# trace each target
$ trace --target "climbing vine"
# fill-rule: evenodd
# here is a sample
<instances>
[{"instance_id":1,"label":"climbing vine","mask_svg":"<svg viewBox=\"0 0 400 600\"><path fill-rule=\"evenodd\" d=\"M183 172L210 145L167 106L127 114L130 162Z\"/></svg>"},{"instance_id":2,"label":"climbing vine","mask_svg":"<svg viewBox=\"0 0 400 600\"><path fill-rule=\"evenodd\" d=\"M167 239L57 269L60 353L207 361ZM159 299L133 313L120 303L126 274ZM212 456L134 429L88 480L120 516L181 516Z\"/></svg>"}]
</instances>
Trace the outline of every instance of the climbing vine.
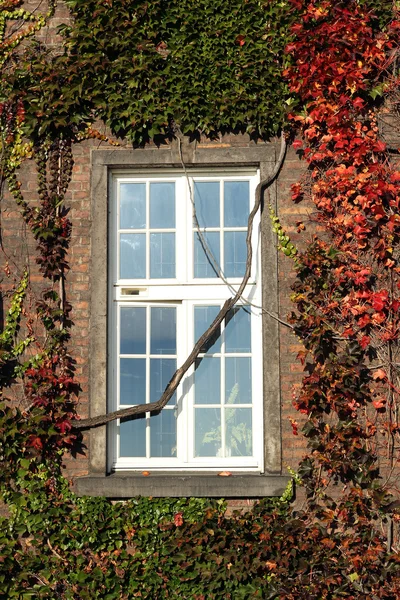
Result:
<instances>
[{"instance_id":1,"label":"climbing vine","mask_svg":"<svg viewBox=\"0 0 400 600\"><path fill-rule=\"evenodd\" d=\"M398 217L400 172L389 162L385 145L379 138L376 114L370 104L378 89L382 89L381 74L392 65L389 54L398 25L394 22L390 33L374 36L370 17L357 9L352 12L343 5L333 7L327 2L309 3L302 25L296 26L296 38L286 49L297 57L294 65L285 71L292 92L300 96L305 105L305 113L288 115L303 139L294 142L309 164L309 185L297 184L293 186L293 200L298 203L311 185L311 198L317 210L314 218L326 235L315 236L307 251L298 257L297 276L292 299L298 309L291 318L306 347L300 358L303 362L312 356L312 369L295 401L296 408L309 417L303 431L313 452L302 465L314 473L313 461L321 465L320 477L355 484L371 491L376 475L376 432L385 436L393 451L393 438L398 435L397 407L398 401L397 376L399 285L399 221ZM392 467L398 460L391 450L388 457ZM312 58L313 69L307 65Z\"/></svg>"},{"instance_id":2,"label":"climbing vine","mask_svg":"<svg viewBox=\"0 0 400 600\"><path fill-rule=\"evenodd\" d=\"M0 172L1 194L6 186L36 247L36 268L44 279L39 293L32 290L29 262L16 274L4 247L7 310L0 340L0 462L0 490L9 514L0 518L0 598L178 598L203 599L399 598L399 554L393 543L393 522L399 521L395 485L399 456L399 351L400 265L399 172L390 161L385 144L380 140L376 109L388 90L399 89L394 69L399 25L391 2L315 0L166 2L66 0L72 21L60 28L60 48L47 48L41 35L50 22L57 6L50 1L47 12L26 11L21 0L1 0L0 5ZM242 131L266 140L283 127L308 165L307 176L293 187L293 201L311 200L316 232L305 252L295 247L273 209L270 216L280 249L293 264L296 274L292 298L295 307L289 323L305 347L299 356L307 372L293 402L305 420L302 430L309 450L294 478L305 488L306 510L293 510L291 486L282 498L260 502L248 513L226 517L224 502L195 499L136 499L116 505L103 498L77 498L61 474L63 453L82 451L76 406L79 389L69 348L72 309L65 292L71 225L64 200L73 174L73 146L88 137L108 141L92 124L101 119L114 135L128 137L136 144L167 141L179 130L192 137ZM37 187L34 199L23 194L18 171L29 160L36 170ZM8 391L19 385L22 402L13 401ZM299 424L292 418L293 433L299 434Z\"/></svg>"}]
</instances>

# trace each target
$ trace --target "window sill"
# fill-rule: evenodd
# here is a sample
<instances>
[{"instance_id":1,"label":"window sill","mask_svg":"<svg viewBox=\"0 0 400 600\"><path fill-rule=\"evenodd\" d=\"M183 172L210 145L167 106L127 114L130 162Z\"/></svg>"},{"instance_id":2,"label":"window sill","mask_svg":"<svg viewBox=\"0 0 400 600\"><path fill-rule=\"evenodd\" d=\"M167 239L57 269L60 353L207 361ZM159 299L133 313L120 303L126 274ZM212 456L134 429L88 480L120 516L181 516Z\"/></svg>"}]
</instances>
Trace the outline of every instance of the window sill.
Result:
<instances>
[{"instance_id":1,"label":"window sill","mask_svg":"<svg viewBox=\"0 0 400 600\"><path fill-rule=\"evenodd\" d=\"M169 497L259 498L271 496L281 496L285 490L291 478L287 476L234 473L230 476L219 476L215 473L184 474L180 473L156 473L146 476L136 474L118 473L107 476L97 475L76 478L74 482L74 491L81 496L103 496L116 499L129 498L136 496Z\"/></svg>"}]
</instances>

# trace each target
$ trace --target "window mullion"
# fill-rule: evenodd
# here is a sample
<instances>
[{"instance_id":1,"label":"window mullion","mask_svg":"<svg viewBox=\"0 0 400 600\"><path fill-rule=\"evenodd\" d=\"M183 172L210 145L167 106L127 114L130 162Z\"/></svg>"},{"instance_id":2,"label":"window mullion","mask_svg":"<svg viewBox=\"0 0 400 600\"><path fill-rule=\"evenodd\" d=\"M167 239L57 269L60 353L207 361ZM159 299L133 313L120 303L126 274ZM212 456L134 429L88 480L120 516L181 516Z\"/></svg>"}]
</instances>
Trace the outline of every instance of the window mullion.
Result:
<instances>
[{"instance_id":1,"label":"window mullion","mask_svg":"<svg viewBox=\"0 0 400 600\"><path fill-rule=\"evenodd\" d=\"M221 271L224 276L225 272L225 258L224 235L224 182L222 179L220 182L220 242L220 262L219 266Z\"/></svg>"},{"instance_id":2,"label":"window mullion","mask_svg":"<svg viewBox=\"0 0 400 600\"><path fill-rule=\"evenodd\" d=\"M145 231L146 239L146 279L149 280L150 278L150 231L149 233L150 225L150 183L148 180L146 183L146 227Z\"/></svg>"},{"instance_id":3,"label":"window mullion","mask_svg":"<svg viewBox=\"0 0 400 600\"><path fill-rule=\"evenodd\" d=\"M223 457L226 457L226 436L225 413L225 350L224 331L225 321L221 325L221 358L220 356L221 364L221 372L220 391L221 395L220 399L221 407L220 409L221 413L221 439L222 453Z\"/></svg>"},{"instance_id":4,"label":"window mullion","mask_svg":"<svg viewBox=\"0 0 400 600\"><path fill-rule=\"evenodd\" d=\"M192 461L193 455L194 424L193 415L194 408L193 405L193 385L189 386L189 380L187 376L181 385L183 397L182 399L181 424L181 432L183 428L182 443L182 459L185 464ZM184 205L184 211L182 211L184 217L185 229L186 256L185 273L186 281L192 280L194 272L194 242L193 219L193 211L192 200L194 192L193 185L193 179L183 175ZM184 320L183 322L186 326L186 336L182 331L182 348L186 358L195 341L194 336L193 302L187 300L183 302ZM188 370L188 377L193 373L193 367Z\"/></svg>"},{"instance_id":5,"label":"window mullion","mask_svg":"<svg viewBox=\"0 0 400 600\"><path fill-rule=\"evenodd\" d=\"M195 410L194 406L195 402L194 385L193 383L194 379L195 366L193 365L189 370L188 374L192 383L190 386L187 380L187 404L188 408L187 421L187 447L186 452L188 461L193 462L194 457L195 425ZM188 344L187 352L189 352L196 342L195 335L194 310L195 303L191 301L187 303L188 334L186 343Z\"/></svg>"},{"instance_id":6,"label":"window mullion","mask_svg":"<svg viewBox=\"0 0 400 600\"><path fill-rule=\"evenodd\" d=\"M147 305L146 310L146 404L150 403L150 352L151 318L151 311L150 306ZM146 428L146 457L149 458L150 456L150 414L146 412L145 416Z\"/></svg>"},{"instance_id":7,"label":"window mullion","mask_svg":"<svg viewBox=\"0 0 400 600\"><path fill-rule=\"evenodd\" d=\"M186 215L187 233L186 231L187 255L187 264L186 269L187 281L192 281L194 277L194 231L193 210L192 201L194 198L194 183L193 178L185 178L185 189L186 193L185 200L187 214Z\"/></svg>"},{"instance_id":8,"label":"window mullion","mask_svg":"<svg viewBox=\"0 0 400 600\"><path fill-rule=\"evenodd\" d=\"M178 418L178 429L180 454L178 454L178 458L184 463L188 462L190 455L189 440L193 437L189 434L191 426L192 392L189 388L187 378L184 379L180 386L181 392L181 407L180 414ZM191 344L193 328L191 322L191 304L186 301L182 303L181 312L181 320L178 325L179 329L181 354L178 357L178 367L182 364L188 354ZM189 375L192 369L189 369Z\"/></svg>"},{"instance_id":9,"label":"window mullion","mask_svg":"<svg viewBox=\"0 0 400 600\"><path fill-rule=\"evenodd\" d=\"M120 330L120 308L117 303L115 307L117 313L113 312L113 321L112 325L113 329L112 342L111 348L112 352L112 381L117 383L112 386L117 390L116 399L112 393L112 410L120 409L120 346L119 342ZM120 454L120 418L112 425L116 434L113 444L112 460L118 461ZM114 328L114 324L117 326Z\"/></svg>"}]
</instances>

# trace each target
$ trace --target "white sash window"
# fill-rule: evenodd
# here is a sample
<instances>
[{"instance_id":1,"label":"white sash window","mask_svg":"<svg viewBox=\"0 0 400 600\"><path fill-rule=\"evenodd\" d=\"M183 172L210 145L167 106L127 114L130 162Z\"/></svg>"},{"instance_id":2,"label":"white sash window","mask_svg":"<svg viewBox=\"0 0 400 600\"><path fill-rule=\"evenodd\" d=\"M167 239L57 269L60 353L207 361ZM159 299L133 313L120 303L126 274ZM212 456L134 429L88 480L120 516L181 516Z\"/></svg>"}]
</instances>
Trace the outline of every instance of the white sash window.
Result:
<instances>
[{"instance_id":1,"label":"white sash window","mask_svg":"<svg viewBox=\"0 0 400 600\"><path fill-rule=\"evenodd\" d=\"M259 177L256 171L236 171L192 171L189 177L170 171L153 176L114 172L111 181L110 223L109 320L109 411L156 401L161 395L177 367L183 363L196 341L212 322L225 300L233 295L244 275L247 254L246 247L247 219L255 198L255 190ZM109 431L109 468L113 470L224 469L261 471L263 454L261 300L259 256L259 218L254 223L252 276L242 300L226 317L217 336L206 345L174 396L160 414L110 423ZM197 219L193 219L193 203Z\"/></svg>"}]
</instances>

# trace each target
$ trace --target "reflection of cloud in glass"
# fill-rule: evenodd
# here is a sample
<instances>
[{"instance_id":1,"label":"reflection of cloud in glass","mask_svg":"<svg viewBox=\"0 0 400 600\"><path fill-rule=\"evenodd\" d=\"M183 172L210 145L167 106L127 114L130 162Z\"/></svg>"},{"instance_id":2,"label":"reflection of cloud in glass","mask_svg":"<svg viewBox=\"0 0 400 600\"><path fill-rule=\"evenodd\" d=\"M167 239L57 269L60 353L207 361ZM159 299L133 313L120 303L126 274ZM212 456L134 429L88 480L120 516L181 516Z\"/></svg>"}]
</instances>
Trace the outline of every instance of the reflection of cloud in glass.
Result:
<instances>
[{"instance_id":1,"label":"reflection of cloud in glass","mask_svg":"<svg viewBox=\"0 0 400 600\"><path fill-rule=\"evenodd\" d=\"M247 226L247 221L249 213L249 181L225 181L224 186L224 227L243 227Z\"/></svg>"},{"instance_id":2,"label":"reflection of cloud in glass","mask_svg":"<svg viewBox=\"0 0 400 600\"><path fill-rule=\"evenodd\" d=\"M175 227L175 183L173 182L150 183L150 228L162 229Z\"/></svg>"},{"instance_id":3,"label":"reflection of cloud in glass","mask_svg":"<svg viewBox=\"0 0 400 600\"><path fill-rule=\"evenodd\" d=\"M122 183L120 189L121 193L120 202L120 227L123 229L143 229L146 225L146 186L142 183Z\"/></svg>"},{"instance_id":4,"label":"reflection of cloud in glass","mask_svg":"<svg viewBox=\"0 0 400 600\"><path fill-rule=\"evenodd\" d=\"M121 307L120 315L120 320L121 336L120 341L121 345L120 350L121 354L145 354L146 350L146 307Z\"/></svg>"},{"instance_id":5,"label":"reflection of cloud in glass","mask_svg":"<svg viewBox=\"0 0 400 600\"><path fill-rule=\"evenodd\" d=\"M145 278L146 274L146 234L121 234L120 239L120 276L122 279Z\"/></svg>"},{"instance_id":6,"label":"reflection of cloud in glass","mask_svg":"<svg viewBox=\"0 0 400 600\"><path fill-rule=\"evenodd\" d=\"M150 236L150 278L175 278L175 233L152 233Z\"/></svg>"},{"instance_id":7,"label":"reflection of cloud in glass","mask_svg":"<svg viewBox=\"0 0 400 600\"><path fill-rule=\"evenodd\" d=\"M198 223L201 228L208 227L220 227L220 205L219 190L220 186L219 182L194 182L194 198Z\"/></svg>"},{"instance_id":8,"label":"reflection of cloud in glass","mask_svg":"<svg viewBox=\"0 0 400 600\"><path fill-rule=\"evenodd\" d=\"M130 247L133 251L141 247L141 242L137 241L136 241L133 239L130 240L123 238L121 240L121 243L126 245ZM131 236L129 237L134 237L132 236Z\"/></svg>"},{"instance_id":9,"label":"reflection of cloud in glass","mask_svg":"<svg viewBox=\"0 0 400 600\"><path fill-rule=\"evenodd\" d=\"M151 307L151 354L176 354L176 309L171 307Z\"/></svg>"},{"instance_id":10,"label":"reflection of cloud in glass","mask_svg":"<svg viewBox=\"0 0 400 600\"><path fill-rule=\"evenodd\" d=\"M199 278L218 277L217 265L220 263L220 236L218 232L204 232L202 236L197 233L194 234L194 277ZM216 264L213 263L215 259Z\"/></svg>"}]
</instances>

